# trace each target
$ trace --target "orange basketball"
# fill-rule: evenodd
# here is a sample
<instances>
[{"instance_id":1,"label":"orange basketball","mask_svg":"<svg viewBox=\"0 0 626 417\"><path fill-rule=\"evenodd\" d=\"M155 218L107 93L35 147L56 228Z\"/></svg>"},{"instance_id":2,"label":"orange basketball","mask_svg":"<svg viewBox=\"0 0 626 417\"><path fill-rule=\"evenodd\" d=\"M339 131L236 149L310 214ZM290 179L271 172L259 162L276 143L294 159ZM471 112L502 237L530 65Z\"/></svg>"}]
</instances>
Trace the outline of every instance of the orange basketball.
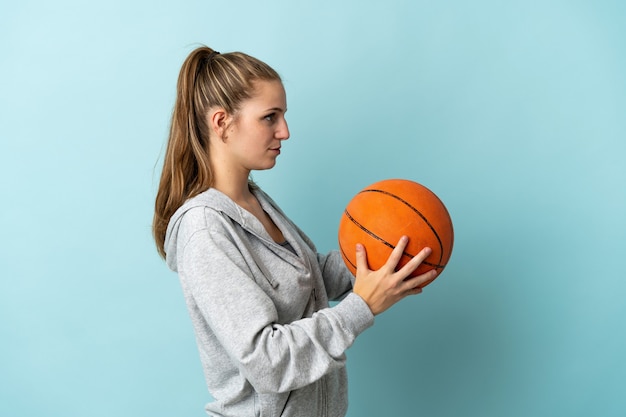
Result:
<instances>
[{"instance_id":1,"label":"orange basketball","mask_svg":"<svg viewBox=\"0 0 626 417\"><path fill-rule=\"evenodd\" d=\"M424 186L412 181L401 179L390 179L375 183L361 190L347 205L339 224L339 245L344 261L353 274L356 274L356 243L365 245L370 270L376 270L383 266L402 235L409 236L409 241L402 258L398 265L398 270L422 249L427 246L432 249L432 253L414 272L411 276L416 276L433 269L438 270L438 276L445 267L451 255L454 237L452 221L446 208L442 202L434 193Z\"/></svg>"}]
</instances>

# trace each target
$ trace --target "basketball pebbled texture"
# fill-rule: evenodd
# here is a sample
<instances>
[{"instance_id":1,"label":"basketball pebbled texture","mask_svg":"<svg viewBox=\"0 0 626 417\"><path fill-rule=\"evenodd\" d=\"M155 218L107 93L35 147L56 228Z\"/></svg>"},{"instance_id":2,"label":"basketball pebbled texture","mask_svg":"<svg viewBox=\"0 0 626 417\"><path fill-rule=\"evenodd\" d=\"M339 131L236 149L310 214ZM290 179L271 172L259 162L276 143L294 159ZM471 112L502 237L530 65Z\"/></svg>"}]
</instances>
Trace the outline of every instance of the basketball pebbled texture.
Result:
<instances>
[{"instance_id":1,"label":"basketball pebbled texture","mask_svg":"<svg viewBox=\"0 0 626 417\"><path fill-rule=\"evenodd\" d=\"M433 269L438 270L438 277L449 261L452 252L454 236L451 218L442 201L432 191L420 184L406 179L389 179L374 183L360 191L348 204L340 220L338 235L340 250L345 263L352 273L356 275L356 243L365 245L370 269L376 270L383 266L402 235L409 236L409 242L397 267L398 270L422 249L427 246L432 249L432 253L410 276L416 276Z\"/></svg>"}]
</instances>

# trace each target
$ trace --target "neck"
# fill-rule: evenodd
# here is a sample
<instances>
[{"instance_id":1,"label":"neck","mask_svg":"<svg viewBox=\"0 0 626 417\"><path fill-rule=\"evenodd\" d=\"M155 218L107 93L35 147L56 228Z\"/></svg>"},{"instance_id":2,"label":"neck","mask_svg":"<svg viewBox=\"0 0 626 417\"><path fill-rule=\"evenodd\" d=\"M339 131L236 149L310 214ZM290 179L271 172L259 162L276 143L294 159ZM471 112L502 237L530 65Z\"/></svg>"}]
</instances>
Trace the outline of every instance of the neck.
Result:
<instances>
[{"instance_id":1,"label":"neck","mask_svg":"<svg viewBox=\"0 0 626 417\"><path fill-rule=\"evenodd\" d=\"M247 204L253 196L249 188L248 181L250 172L234 173L227 173L223 174L215 173L213 189L214 188L231 198L234 201L240 205L246 206Z\"/></svg>"},{"instance_id":2,"label":"neck","mask_svg":"<svg viewBox=\"0 0 626 417\"><path fill-rule=\"evenodd\" d=\"M217 141L211 148L210 154L213 171L213 187L226 195L238 204L243 205L250 200L253 196L249 189L248 180L251 171L238 165L233 163L229 158L223 142Z\"/></svg>"}]
</instances>

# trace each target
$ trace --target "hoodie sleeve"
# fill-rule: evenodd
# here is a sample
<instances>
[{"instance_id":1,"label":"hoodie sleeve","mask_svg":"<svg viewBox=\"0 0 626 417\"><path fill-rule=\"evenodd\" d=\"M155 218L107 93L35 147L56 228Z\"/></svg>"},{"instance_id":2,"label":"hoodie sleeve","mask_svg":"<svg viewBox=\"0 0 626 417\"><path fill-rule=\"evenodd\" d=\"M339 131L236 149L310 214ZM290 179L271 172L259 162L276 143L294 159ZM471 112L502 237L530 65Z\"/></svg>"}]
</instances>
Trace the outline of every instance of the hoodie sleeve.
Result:
<instances>
[{"instance_id":1,"label":"hoodie sleeve","mask_svg":"<svg viewBox=\"0 0 626 417\"><path fill-rule=\"evenodd\" d=\"M352 290L355 278L345 265L339 251L332 251L327 254L318 254L318 260L323 276L326 289L330 300L335 301L342 299Z\"/></svg>"},{"instance_id":2,"label":"hoodie sleeve","mask_svg":"<svg viewBox=\"0 0 626 417\"><path fill-rule=\"evenodd\" d=\"M299 388L314 382L332 370L343 366L345 359L344 352L361 332L373 324L373 315L363 300L355 294L350 294L334 307L320 310L311 317L284 324L279 324L277 311L271 299L256 282L244 256L226 226L221 226L216 222L191 234L179 251L178 269L183 285L197 307L203 319L242 373L258 392L265 393L285 392Z\"/></svg>"}]
</instances>

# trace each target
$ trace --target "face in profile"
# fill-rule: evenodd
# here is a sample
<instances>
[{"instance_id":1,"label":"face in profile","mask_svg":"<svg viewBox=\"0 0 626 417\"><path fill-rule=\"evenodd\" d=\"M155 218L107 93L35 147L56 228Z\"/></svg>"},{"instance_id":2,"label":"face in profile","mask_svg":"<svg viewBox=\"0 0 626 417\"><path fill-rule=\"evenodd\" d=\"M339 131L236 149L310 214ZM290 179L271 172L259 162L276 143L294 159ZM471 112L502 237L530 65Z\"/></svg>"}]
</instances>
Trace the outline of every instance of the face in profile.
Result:
<instances>
[{"instance_id":1,"label":"face in profile","mask_svg":"<svg viewBox=\"0 0 626 417\"><path fill-rule=\"evenodd\" d=\"M282 141L288 139L290 135L285 115L287 109L285 89L280 81L257 81L255 85L255 90L253 96L243 102L239 110L229 122L230 124L226 133L225 142L228 147L232 162L247 170L260 170L272 168L276 164L276 159L280 153Z\"/></svg>"}]
</instances>

